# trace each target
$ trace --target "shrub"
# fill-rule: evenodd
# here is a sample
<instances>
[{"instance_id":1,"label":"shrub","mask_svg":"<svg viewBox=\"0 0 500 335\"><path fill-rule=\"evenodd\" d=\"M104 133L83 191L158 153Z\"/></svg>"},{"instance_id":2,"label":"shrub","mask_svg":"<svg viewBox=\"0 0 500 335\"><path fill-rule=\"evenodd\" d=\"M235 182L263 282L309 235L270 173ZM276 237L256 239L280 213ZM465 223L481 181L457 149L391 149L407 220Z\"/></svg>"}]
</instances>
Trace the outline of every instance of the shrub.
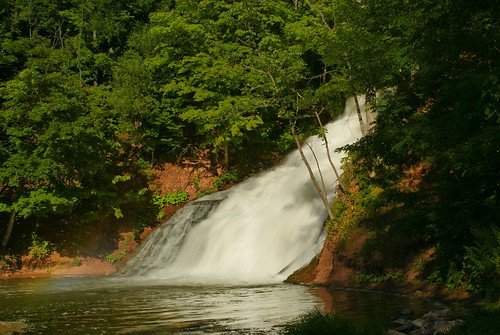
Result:
<instances>
[{"instance_id":1,"label":"shrub","mask_svg":"<svg viewBox=\"0 0 500 335\"><path fill-rule=\"evenodd\" d=\"M223 173L218 177L214 178L213 183L216 190L220 190L222 189L224 185L232 183L237 182L239 178L237 173L233 171L227 171Z\"/></svg>"},{"instance_id":2,"label":"shrub","mask_svg":"<svg viewBox=\"0 0 500 335\"><path fill-rule=\"evenodd\" d=\"M395 282L399 281L403 276L404 275L400 272L392 272L388 271L380 274L374 273L360 273L357 278L360 283L377 284L379 284L392 281Z\"/></svg>"},{"instance_id":3,"label":"shrub","mask_svg":"<svg viewBox=\"0 0 500 335\"><path fill-rule=\"evenodd\" d=\"M48 259L54 250L52 245L49 241L41 239L37 234L33 232L32 235L32 240L31 245L28 250L29 259L29 263L33 266L38 267L43 265Z\"/></svg>"},{"instance_id":4,"label":"shrub","mask_svg":"<svg viewBox=\"0 0 500 335\"><path fill-rule=\"evenodd\" d=\"M189 200L189 193L186 191L174 191L163 195L155 194L153 198L153 202L160 210L157 216L158 219L160 219L165 215L161 210L164 206L169 205L179 205Z\"/></svg>"},{"instance_id":5,"label":"shrub","mask_svg":"<svg viewBox=\"0 0 500 335\"><path fill-rule=\"evenodd\" d=\"M125 250L120 250L106 255L106 259L109 263L113 264L121 260L127 255L127 251Z\"/></svg>"},{"instance_id":6,"label":"shrub","mask_svg":"<svg viewBox=\"0 0 500 335\"><path fill-rule=\"evenodd\" d=\"M465 258L466 264L466 268L470 274L470 288L474 291L478 291L484 293L488 299L493 300L500 298L500 229L495 227L475 232L477 242L475 246L466 248L466 254Z\"/></svg>"}]
</instances>

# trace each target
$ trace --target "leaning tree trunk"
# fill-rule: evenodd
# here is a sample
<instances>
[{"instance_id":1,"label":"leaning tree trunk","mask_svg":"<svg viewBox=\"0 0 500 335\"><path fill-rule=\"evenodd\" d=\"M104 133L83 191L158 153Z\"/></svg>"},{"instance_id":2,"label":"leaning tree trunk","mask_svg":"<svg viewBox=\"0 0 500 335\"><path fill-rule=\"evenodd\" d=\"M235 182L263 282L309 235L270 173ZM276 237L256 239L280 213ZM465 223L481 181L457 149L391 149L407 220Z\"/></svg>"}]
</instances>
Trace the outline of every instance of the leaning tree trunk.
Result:
<instances>
[{"instance_id":1,"label":"leaning tree trunk","mask_svg":"<svg viewBox=\"0 0 500 335\"><path fill-rule=\"evenodd\" d=\"M306 144L309 148L312 154L315 161L316 165L319 175L321 182L321 189L323 194L327 195L326 187L324 178L322 173L320 164L314 151L310 144L306 143Z\"/></svg>"},{"instance_id":2,"label":"leaning tree trunk","mask_svg":"<svg viewBox=\"0 0 500 335\"><path fill-rule=\"evenodd\" d=\"M329 204L327 196L325 192L321 188L313 172L311 167L306 158L304 154L297 134L295 130L295 127L292 123L291 127L292 133L298 149L302 160L304 163L308 171L311 180L323 203L327 211L330 220L333 220L334 216Z\"/></svg>"},{"instance_id":3,"label":"leaning tree trunk","mask_svg":"<svg viewBox=\"0 0 500 335\"><path fill-rule=\"evenodd\" d=\"M325 148L327 155L328 160L336 177L339 184L339 188L344 194L346 189L335 166L331 157L330 152L328 140L325 133L323 125L320 118L319 114L317 112L315 113L318 123L323 131L322 131L321 135L325 144Z\"/></svg>"},{"instance_id":4,"label":"leaning tree trunk","mask_svg":"<svg viewBox=\"0 0 500 335\"><path fill-rule=\"evenodd\" d=\"M349 84L351 88L351 93L352 93L356 108L356 110L360 126L360 128L363 138L366 134L366 132L365 127L363 121L361 110L359 102L352 80L349 80Z\"/></svg>"},{"instance_id":5,"label":"leaning tree trunk","mask_svg":"<svg viewBox=\"0 0 500 335\"><path fill-rule=\"evenodd\" d=\"M16 213L15 209L12 209L10 215L6 231L4 237L2 241L2 248L5 248L7 245L11 235L14 223Z\"/></svg>"},{"instance_id":6,"label":"leaning tree trunk","mask_svg":"<svg viewBox=\"0 0 500 335\"><path fill-rule=\"evenodd\" d=\"M360 106L353 81L352 72L352 67L350 63L349 59L346 53L344 53L345 60L347 68L348 74L348 82L355 104L361 132L363 137L366 135L366 132L363 120Z\"/></svg>"},{"instance_id":7,"label":"leaning tree trunk","mask_svg":"<svg viewBox=\"0 0 500 335\"><path fill-rule=\"evenodd\" d=\"M371 87L367 89L365 96L365 112L367 123L368 132L369 132L373 129L374 125L375 117L374 118L375 111L373 107L376 97L376 89L375 87Z\"/></svg>"}]
</instances>

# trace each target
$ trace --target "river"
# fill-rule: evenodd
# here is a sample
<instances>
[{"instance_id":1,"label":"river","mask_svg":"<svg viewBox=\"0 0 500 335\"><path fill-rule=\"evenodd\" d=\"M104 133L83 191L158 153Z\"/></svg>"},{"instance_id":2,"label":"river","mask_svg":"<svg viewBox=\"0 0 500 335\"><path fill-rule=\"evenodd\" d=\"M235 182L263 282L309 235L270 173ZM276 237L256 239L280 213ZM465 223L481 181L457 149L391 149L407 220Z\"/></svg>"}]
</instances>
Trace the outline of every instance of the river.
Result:
<instances>
[{"instance_id":1,"label":"river","mask_svg":"<svg viewBox=\"0 0 500 335\"><path fill-rule=\"evenodd\" d=\"M410 307L418 313L441 307L432 301L373 292L349 290L333 290L288 284L246 285L167 285L154 281L134 281L127 278L114 277L110 278L60 278L0 280L0 321L22 322L29 326L27 334L72 334L76 335L121 334L151 335L156 334L281 334L284 325L295 320L303 314L315 308L335 311L352 318L386 321L404 307Z\"/></svg>"}]
</instances>

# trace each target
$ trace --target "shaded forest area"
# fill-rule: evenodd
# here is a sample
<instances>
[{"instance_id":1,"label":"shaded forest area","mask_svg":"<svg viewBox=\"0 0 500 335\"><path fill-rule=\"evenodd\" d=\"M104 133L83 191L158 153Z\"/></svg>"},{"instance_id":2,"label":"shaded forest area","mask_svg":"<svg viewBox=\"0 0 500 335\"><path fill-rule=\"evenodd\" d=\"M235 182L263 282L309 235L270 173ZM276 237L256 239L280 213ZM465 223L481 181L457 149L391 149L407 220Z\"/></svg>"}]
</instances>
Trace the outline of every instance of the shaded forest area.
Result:
<instances>
[{"instance_id":1,"label":"shaded forest area","mask_svg":"<svg viewBox=\"0 0 500 335\"><path fill-rule=\"evenodd\" d=\"M151 185L151 168L167 162L173 163L202 155L220 175L220 182L256 171L258 163L294 148L293 129L301 138L320 132L315 115L325 122L340 114L346 97L366 93L368 107L378 115L374 128L358 143L347 148L351 161L349 170L360 189L354 204L360 208L358 224L392 223L379 230L412 237L416 248L435 247L436 259L426 271L428 279L452 287L462 287L494 297L500 293L500 148L500 106L498 4L494 1L309 0L279 1L140 0L136 2L96 0L0 0L0 232L4 256L49 247L63 252L78 252L78 240L89 226L103 231L124 221L133 223L137 231L156 222L156 215L164 204L186 201L184 193L162 194ZM419 182L407 188L400 185L412 169L419 169ZM339 229L341 221L326 224L331 232ZM56 246L51 242L53 231L61 232ZM342 218L342 209L339 205L335 215Z\"/></svg>"}]
</instances>

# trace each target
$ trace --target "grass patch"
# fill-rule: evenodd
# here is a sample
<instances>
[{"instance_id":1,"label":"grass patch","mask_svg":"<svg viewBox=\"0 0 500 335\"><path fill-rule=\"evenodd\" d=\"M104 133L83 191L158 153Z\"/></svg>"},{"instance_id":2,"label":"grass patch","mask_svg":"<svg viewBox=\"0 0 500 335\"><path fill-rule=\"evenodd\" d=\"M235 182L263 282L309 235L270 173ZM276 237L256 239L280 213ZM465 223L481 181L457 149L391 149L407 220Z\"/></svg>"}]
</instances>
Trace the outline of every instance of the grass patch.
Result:
<instances>
[{"instance_id":1,"label":"grass patch","mask_svg":"<svg viewBox=\"0 0 500 335\"><path fill-rule=\"evenodd\" d=\"M317 309L315 309L303 315L295 322L286 326L285 329L285 335L337 335L361 335L382 334L385 328L380 325L375 325L346 318L334 313L324 313Z\"/></svg>"}]
</instances>

